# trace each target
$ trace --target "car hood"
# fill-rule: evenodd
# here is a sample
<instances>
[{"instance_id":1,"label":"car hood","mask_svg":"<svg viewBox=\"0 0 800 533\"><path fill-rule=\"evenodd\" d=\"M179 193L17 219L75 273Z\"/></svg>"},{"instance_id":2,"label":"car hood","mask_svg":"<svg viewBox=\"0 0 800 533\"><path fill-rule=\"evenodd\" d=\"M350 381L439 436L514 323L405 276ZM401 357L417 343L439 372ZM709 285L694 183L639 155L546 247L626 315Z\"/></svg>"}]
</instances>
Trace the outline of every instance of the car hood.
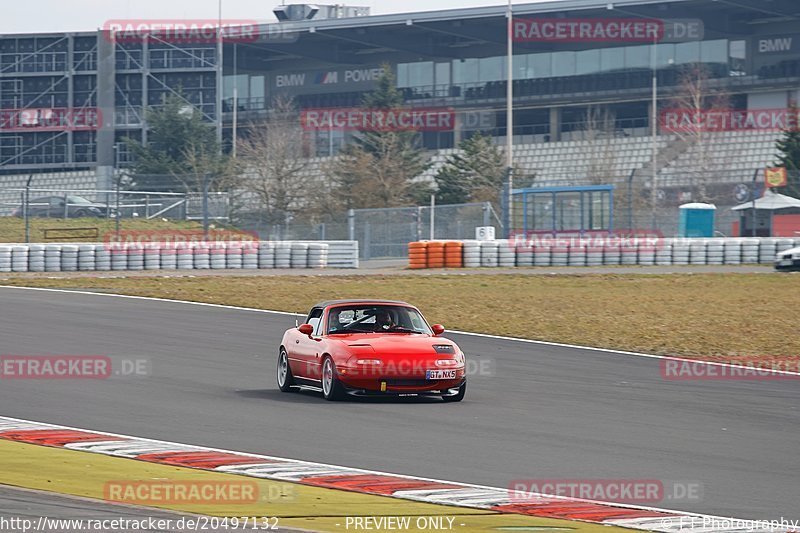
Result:
<instances>
[{"instance_id":1,"label":"car hood","mask_svg":"<svg viewBox=\"0 0 800 533\"><path fill-rule=\"evenodd\" d=\"M780 251L777 255L779 256L792 255L800 255L800 247L796 247L792 248Z\"/></svg>"},{"instance_id":2,"label":"car hood","mask_svg":"<svg viewBox=\"0 0 800 533\"><path fill-rule=\"evenodd\" d=\"M353 353L366 352L372 352L379 355L453 355L458 353L458 348L454 342L447 339L426 334L413 334L393 333L385 334L377 333L367 334L359 333L347 335L338 335L331 337L344 345Z\"/></svg>"}]
</instances>

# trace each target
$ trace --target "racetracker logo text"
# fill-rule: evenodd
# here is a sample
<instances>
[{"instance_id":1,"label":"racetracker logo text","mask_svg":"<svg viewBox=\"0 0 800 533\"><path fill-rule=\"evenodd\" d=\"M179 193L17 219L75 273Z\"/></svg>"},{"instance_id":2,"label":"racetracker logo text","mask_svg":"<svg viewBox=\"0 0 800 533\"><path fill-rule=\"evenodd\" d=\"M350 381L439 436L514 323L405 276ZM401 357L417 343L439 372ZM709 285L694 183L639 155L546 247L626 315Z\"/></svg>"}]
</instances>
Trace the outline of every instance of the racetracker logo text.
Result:
<instances>
[{"instance_id":1,"label":"racetracker logo text","mask_svg":"<svg viewBox=\"0 0 800 533\"><path fill-rule=\"evenodd\" d=\"M780 108L774 109L741 110L731 109L709 109L701 110L682 108L684 109L669 109L661 112L660 119L660 127L662 131L673 133L708 132L759 130L764 131L787 131L798 132L800 127L800 111Z\"/></svg>"},{"instance_id":2,"label":"racetracker logo text","mask_svg":"<svg viewBox=\"0 0 800 533\"><path fill-rule=\"evenodd\" d=\"M148 41L152 43L163 42L175 44L186 43L203 44L214 44L220 39L218 29L221 22L217 19L118 19L106 21L103 26L108 39L113 42L134 44ZM254 20L230 19L222 19L221 33L225 42L251 43L259 40L260 31L258 22Z\"/></svg>"},{"instance_id":3,"label":"racetracker logo text","mask_svg":"<svg viewBox=\"0 0 800 533\"><path fill-rule=\"evenodd\" d=\"M259 487L255 481L114 481L104 484L104 498L108 501L120 503L149 505L170 504L237 504L256 503L259 499Z\"/></svg>"},{"instance_id":4,"label":"racetracker logo text","mask_svg":"<svg viewBox=\"0 0 800 533\"><path fill-rule=\"evenodd\" d=\"M149 359L121 359L114 361L108 356L102 355L64 355L42 356L18 355L1 355L0 360L0 379L106 379L112 376L145 376L151 373Z\"/></svg>"},{"instance_id":5,"label":"racetracker logo text","mask_svg":"<svg viewBox=\"0 0 800 533\"><path fill-rule=\"evenodd\" d=\"M200 253L237 253L250 254L258 252L259 239L257 233L238 230L223 230L215 229L207 231L193 230L122 230L118 232L111 231L104 234L104 247L108 250L119 253L139 253L150 251Z\"/></svg>"},{"instance_id":6,"label":"racetracker logo text","mask_svg":"<svg viewBox=\"0 0 800 533\"><path fill-rule=\"evenodd\" d=\"M343 108L333 108L331 109L307 109L302 111L300 118L303 129L315 131L384 131L452 131L455 126L455 111L447 108L377 109Z\"/></svg>"},{"instance_id":7,"label":"racetracker logo text","mask_svg":"<svg viewBox=\"0 0 800 533\"><path fill-rule=\"evenodd\" d=\"M530 479L526 480L514 480L509 485L509 496L513 503L530 504L538 502L544 496L554 496L575 499L634 504L651 504L664 501L699 501L702 497L702 484L697 481L665 481L654 479Z\"/></svg>"},{"instance_id":8,"label":"racetracker logo text","mask_svg":"<svg viewBox=\"0 0 800 533\"><path fill-rule=\"evenodd\" d=\"M800 361L791 359L787 360L733 360L726 362L707 362L676 358L674 359L661 359L660 364L660 372L663 379L680 381L709 380L713 381L722 380L775 380L800 379Z\"/></svg>"},{"instance_id":9,"label":"racetracker logo text","mask_svg":"<svg viewBox=\"0 0 800 533\"><path fill-rule=\"evenodd\" d=\"M583 249L589 252L594 251L598 252L610 249L618 249L622 251L657 251L664 245L663 236L660 232L652 230L634 230L579 232L561 232L555 233L533 232L518 232L512 235L508 242L519 251L550 251L563 252L576 249Z\"/></svg>"},{"instance_id":10,"label":"racetracker logo text","mask_svg":"<svg viewBox=\"0 0 800 533\"><path fill-rule=\"evenodd\" d=\"M26 109L10 109L0 110L0 132L21 132L36 131L51 132L56 131L60 132L67 131L90 131L97 130L102 123L102 116L100 110L96 108L30 108Z\"/></svg>"}]
</instances>

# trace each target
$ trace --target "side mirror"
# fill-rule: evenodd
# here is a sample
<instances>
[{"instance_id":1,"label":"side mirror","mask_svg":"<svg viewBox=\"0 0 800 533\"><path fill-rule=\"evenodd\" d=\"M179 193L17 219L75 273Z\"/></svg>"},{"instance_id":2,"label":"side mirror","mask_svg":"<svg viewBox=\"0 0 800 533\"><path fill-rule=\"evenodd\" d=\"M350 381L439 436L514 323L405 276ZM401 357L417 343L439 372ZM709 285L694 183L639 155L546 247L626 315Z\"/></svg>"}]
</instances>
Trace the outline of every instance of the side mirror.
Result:
<instances>
[{"instance_id":1,"label":"side mirror","mask_svg":"<svg viewBox=\"0 0 800 533\"><path fill-rule=\"evenodd\" d=\"M433 334L437 336L442 334L446 331L445 330L444 326L440 324L434 324L432 327Z\"/></svg>"},{"instance_id":2,"label":"side mirror","mask_svg":"<svg viewBox=\"0 0 800 533\"><path fill-rule=\"evenodd\" d=\"M313 332L314 328L311 324L305 323L298 327L298 329L302 334L307 335L311 335Z\"/></svg>"}]
</instances>

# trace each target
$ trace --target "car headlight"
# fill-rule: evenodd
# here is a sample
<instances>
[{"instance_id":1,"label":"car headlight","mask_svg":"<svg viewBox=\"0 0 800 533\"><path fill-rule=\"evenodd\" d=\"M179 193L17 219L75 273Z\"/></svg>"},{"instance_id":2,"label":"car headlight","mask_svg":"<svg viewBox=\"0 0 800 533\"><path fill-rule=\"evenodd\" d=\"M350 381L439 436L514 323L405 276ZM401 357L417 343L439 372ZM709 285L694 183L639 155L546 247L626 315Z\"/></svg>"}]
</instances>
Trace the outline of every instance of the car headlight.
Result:
<instances>
[{"instance_id":1,"label":"car headlight","mask_svg":"<svg viewBox=\"0 0 800 533\"><path fill-rule=\"evenodd\" d=\"M378 359L358 359L357 361L356 359L356 364L363 365L381 365L382 361Z\"/></svg>"},{"instance_id":2,"label":"car headlight","mask_svg":"<svg viewBox=\"0 0 800 533\"><path fill-rule=\"evenodd\" d=\"M440 359L435 361L437 366L446 367L455 367L460 366L461 363L457 360L453 359Z\"/></svg>"}]
</instances>

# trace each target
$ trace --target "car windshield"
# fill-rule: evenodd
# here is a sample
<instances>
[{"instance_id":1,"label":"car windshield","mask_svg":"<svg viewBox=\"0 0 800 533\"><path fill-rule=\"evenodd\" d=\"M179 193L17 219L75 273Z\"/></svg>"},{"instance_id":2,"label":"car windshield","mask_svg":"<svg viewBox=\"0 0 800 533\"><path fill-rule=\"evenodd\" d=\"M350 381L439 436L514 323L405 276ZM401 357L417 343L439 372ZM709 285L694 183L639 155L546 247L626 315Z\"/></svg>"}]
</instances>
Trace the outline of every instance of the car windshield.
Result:
<instances>
[{"instance_id":1,"label":"car windshield","mask_svg":"<svg viewBox=\"0 0 800 533\"><path fill-rule=\"evenodd\" d=\"M414 308L398 305L349 305L334 307L328 311L327 334L342 334L362 332L391 333L415 333L432 334L430 328L420 313Z\"/></svg>"},{"instance_id":2,"label":"car windshield","mask_svg":"<svg viewBox=\"0 0 800 533\"><path fill-rule=\"evenodd\" d=\"M94 203L89 200L85 198L78 196L68 196L68 203L73 204L89 204Z\"/></svg>"}]
</instances>

